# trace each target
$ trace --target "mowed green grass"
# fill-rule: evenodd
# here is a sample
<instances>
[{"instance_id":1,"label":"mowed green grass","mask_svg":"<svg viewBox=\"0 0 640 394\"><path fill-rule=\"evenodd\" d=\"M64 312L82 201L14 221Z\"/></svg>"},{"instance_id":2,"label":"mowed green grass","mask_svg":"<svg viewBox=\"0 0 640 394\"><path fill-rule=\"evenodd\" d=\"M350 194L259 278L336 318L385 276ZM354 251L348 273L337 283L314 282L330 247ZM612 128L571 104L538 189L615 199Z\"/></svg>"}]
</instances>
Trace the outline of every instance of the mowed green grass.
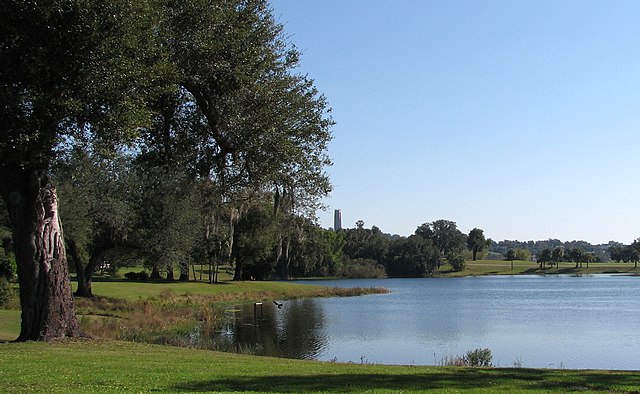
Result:
<instances>
[{"instance_id":1,"label":"mowed green grass","mask_svg":"<svg viewBox=\"0 0 640 394\"><path fill-rule=\"evenodd\" d=\"M467 392L471 393L628 392L640 390L640 374L633 372L552 370L395 366L350 364L269 358L127 342L103 341L74 341L53 343L0 343L0 392L21 393L46 392L51 393L86 392L97 393L130 392L306 393L404 393L425 392L444 393Z\"/></svg>"}]
</instances>

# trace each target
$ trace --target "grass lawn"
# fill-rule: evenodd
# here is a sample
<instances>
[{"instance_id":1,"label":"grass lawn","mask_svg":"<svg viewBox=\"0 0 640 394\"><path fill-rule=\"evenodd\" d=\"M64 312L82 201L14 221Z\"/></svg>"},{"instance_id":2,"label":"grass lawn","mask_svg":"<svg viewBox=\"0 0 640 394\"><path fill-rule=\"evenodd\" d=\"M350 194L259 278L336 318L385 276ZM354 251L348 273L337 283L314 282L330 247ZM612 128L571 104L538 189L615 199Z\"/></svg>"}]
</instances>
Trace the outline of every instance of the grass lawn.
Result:
<instances>
[{"instance_id":1,"label":"grass lawn","mask_svg":"<svg viewBox=\"0 0 640 394\"><path fill-rule=\"evenodd\" d=\"M4 341L13 340L17 338L20 331L20 310L4 310L0 309L0 341Z\"/></svg>"},{"instance_id":2,"label":"grass lawn","mask_svg":"<svg viewBox=\"0 0 640 394\"><path fill-rule=\"evenodd\" d=\"M344 393L429 392L452 393L456 392L499 393L527 392L536 393L559 392L631 392L640 390L640 375L636 372L587 371L394 366L349 364L268 358L127 342L103 341L76 341L53 343L0 343L0 391L10 393L55 392L143 392L298 393L303 392L320 393L335 392Z\"/></svg>"}]
</instances>

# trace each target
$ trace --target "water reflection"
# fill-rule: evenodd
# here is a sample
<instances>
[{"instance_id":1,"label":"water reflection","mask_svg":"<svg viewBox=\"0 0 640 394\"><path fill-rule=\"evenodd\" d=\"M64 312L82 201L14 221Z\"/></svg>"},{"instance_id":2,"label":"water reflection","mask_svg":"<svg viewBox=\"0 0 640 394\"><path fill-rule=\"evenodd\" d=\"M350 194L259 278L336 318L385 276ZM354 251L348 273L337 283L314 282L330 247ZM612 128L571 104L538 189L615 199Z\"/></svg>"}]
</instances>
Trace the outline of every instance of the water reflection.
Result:
<instances>
[{"instance_id":1,"label":"water reflection","mask_svg":"<svg viewBox=\"0 0 640 394\"><path fill-rule=\"evenodd\" d=\"M224 349L232 349L262 355L291 358L306 359L316 359L326 344L326 339L324 333L324 312L314 299L304 299L284 302L282 308L277 308L273 303L265 303L255 306L253 304L237 306L237 309L230 309L226 311L222 329L214 334L213 342L215 348Z\"/></svg>"}]
</instances>

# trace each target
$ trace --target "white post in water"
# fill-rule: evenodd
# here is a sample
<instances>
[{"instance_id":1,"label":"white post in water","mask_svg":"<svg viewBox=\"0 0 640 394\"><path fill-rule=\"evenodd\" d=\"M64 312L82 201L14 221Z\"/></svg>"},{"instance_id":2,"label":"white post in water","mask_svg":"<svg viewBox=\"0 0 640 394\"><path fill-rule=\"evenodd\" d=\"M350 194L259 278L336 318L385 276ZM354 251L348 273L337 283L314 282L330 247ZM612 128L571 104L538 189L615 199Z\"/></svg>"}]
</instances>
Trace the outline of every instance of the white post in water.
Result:
<instances>
[{"instance_id":1,"label":"white post in water","mask_svg":"<svg viewBox=\"0 0 640 394\"><path fill-rule=\"evenodd\" d=\"M260 307L260 318L262 321L263 313L263 303L261 302L255 302L254 305L254 326L258 325L257 322L257 317L258 307Z\"/></svg>"}]
</instances>

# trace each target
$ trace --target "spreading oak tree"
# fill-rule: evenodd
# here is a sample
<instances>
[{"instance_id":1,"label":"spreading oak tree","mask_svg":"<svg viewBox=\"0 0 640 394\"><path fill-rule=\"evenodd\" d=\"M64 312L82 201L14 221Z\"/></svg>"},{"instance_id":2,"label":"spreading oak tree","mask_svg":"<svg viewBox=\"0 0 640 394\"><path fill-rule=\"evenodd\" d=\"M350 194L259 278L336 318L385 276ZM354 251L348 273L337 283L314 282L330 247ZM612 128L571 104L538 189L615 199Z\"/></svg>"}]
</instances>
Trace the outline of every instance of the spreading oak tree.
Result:
<instances>
[{"instance_id":1,"label":"spreading oak tree","mask_svg":"<svg viewBox=\"0 0 640 394\"><path fill-rule=\"evenodd\" d=\"M265 192L288 197L287 214L311 211L331 188L324 167L331 164L326 154L332 121L325 100L308 77L294 72L300 54L284 39L282 27L273 16L266 0L110 0L47 0L38 2L10 0L0 3L3 22L0 26L0 158L0 191L10 219L19 277L22 322L19 340L44 339L78 335L57 198L51 171L53 161L83 143L95 150L133 143L132 153L138 153L150 176L169 178L175 170L193 182L203 197L202 210L207 244L224 244L229 251L233 250L233 227L247 211L247 201ZM176 199L157 202L165 205L156 221L160 226L153 231L163 258L170 240L183 249L191 240L171 236L185 219L163 215L181 200L177 194ZM225 226L218 222L220 217L229 218ZM221 241L221 233L229 238Z\"/></svg>"}]
</instances>

